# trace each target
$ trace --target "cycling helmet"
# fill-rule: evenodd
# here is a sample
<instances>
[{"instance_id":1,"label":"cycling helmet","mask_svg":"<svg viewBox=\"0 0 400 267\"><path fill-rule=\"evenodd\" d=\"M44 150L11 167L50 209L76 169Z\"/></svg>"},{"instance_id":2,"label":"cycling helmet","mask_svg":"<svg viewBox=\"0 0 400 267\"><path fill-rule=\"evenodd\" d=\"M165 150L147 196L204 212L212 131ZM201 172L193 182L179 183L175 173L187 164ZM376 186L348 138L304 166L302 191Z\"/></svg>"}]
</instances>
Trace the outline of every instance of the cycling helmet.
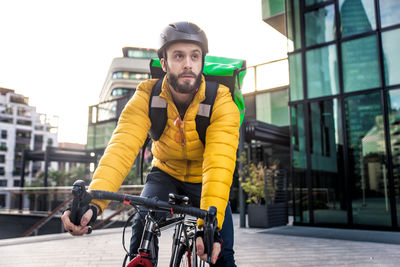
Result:
<instances>
[{"instance_id":1,"label":"cycling helmet","mask_svg":"<svg viewBox=\"0 0 400 267\"><path fill-rule=\"evenodd\" d=\"M206 35L203 30L196 25L192 23L188 22L175 22L177 23L172 23L167 26L160 35L161 39L161 45L158 51L158 55L160 59L164 56L164 52L167 47L172 44L178 42L191 42L195 43L201 47L203 54L203 58L208 52L208 41Z\"/></svg>"}]
</instances>

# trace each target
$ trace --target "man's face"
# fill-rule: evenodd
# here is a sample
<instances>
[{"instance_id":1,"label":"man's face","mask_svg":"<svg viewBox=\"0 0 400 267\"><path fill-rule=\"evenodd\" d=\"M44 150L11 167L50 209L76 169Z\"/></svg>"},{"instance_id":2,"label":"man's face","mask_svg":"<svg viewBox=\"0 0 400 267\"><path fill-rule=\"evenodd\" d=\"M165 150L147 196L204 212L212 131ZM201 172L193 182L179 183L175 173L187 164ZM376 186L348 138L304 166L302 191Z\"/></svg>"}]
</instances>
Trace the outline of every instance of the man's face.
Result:
<instances>
[{"instance_id":1,"label":"man's face","mask_svg":"<svg viewBox=\"0 0 400 267\"><path fill-rule=\"evenodd\" d=\"M171 45L167 48L166 55L166 59L162 57L161 62L163 69L167 74L167 79L168 83L172 86L174 90L181 93L190 94L201 85L201 76L203 64L202 63L202 52L201 47L197 45L192 43L176 43Z\"/></svg>"}]
</instances>

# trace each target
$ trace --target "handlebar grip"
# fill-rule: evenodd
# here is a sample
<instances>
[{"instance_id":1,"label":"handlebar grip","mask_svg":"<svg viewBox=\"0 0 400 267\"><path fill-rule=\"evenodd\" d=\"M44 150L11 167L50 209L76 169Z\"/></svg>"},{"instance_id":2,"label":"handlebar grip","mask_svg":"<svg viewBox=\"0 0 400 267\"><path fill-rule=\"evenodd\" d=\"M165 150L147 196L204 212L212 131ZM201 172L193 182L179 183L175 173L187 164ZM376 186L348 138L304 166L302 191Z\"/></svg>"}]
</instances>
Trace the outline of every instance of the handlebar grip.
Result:
<instances>
[{"instance_id":1,"label":"handlebar grip","mask_svg":"<svg viewBox=\"0 0 400 267\"><path fill-rule=\"evenodd\" d=\"M77 180L73 185L72 193L74 197L71 208L70 219L72 223L79 226L82 217L86 212L89 208L89 204L92 198L85 188L85 183L81 180Z\"/></svg>"},{"instance_id":2,"label":"handlebar grip","mask_svg":"<svg viewBox=\"0 0 400 267\"><path fill-rule=\"evenodd\" d=\"M217 227L217 221L216 219L217 211L216 207L212 206L210 206L208 210L208 213L205 219L204 230L204 238L205 254L207 254L207 262L210 263L211 261L211 255L213 247L214 239L214 234Z\"/></svg>"}]
</instances>

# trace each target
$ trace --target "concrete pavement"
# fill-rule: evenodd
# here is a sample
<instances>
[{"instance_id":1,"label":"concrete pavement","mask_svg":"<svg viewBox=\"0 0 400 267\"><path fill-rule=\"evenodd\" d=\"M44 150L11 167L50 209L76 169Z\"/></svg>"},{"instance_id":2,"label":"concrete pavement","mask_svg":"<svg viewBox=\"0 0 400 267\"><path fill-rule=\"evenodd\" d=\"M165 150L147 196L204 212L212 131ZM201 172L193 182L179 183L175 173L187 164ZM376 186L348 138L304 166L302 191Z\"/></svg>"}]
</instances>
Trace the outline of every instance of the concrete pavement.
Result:
<instances>
[{"instance_id":1,"label":"concrete pavement","mask_svg":"<svg viewBox=\"0 0 400 267\"><path fill-rule=\"evenodd\" d=\"M239 228L239 216L234 213L236 262L238 266L353 266L400 266L400 232L391 232L352 230L293 226L289 225L270 229L259 229ZM33 237L19 238L0 240L0 266L26 267L47 266L122 266L124 254L122 246L122 228L95 230L93 234L82 237L73 237L68 234L56 234ZM162 232L160 240L160 255L159 266L168 266L172 229ZM126 235L129 239L130 233L130 228Z\"/></svg>"}]
</instances>

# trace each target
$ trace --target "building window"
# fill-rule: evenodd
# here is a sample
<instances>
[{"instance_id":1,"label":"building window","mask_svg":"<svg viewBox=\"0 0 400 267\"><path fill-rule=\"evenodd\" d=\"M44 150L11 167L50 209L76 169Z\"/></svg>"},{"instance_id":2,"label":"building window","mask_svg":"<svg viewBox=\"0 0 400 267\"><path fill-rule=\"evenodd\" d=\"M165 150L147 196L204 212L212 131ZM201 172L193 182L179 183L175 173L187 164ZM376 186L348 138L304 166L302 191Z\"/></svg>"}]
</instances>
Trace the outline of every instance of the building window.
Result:
<instances>
[{"instance_id":1,"label":"building window","mask_svg":"<svg viewBox=\"0 0 400 267\"><path fill-rule=\"evenodd\" d=\"M14 180L13 182L13 186L16 187L20 187L21 183L20 180Z\"/></svg>"},{"instance_id":2,"label":"building window","mask_svg":"<svg viewBox=\"0 0 400 267\"><path fill-rule=\"evenodd\" d=\"M340 0L339 5L340 12L341 18L341 27L342 37L344 37L362 33L374 30L376 30L376 22L375 13L374 0L353 1L349 0Z\"/></svg>"},{"instance_id":3,"label":"building window","mask_svg":"<svg viewBox=\"0 0 400 267\"><path fill-rule=\"evenodd\" d=\"M299 1L294 1L286 0L286 8L287 8L286 12L287 24L290 25L287 29L288 41L288 51L291 52L295 49L297 49L301 48L301 39L300 18L300 8Z\"/></svg>"},{"instance_id":4,"label":"building window","mask_svg":"<svg viewBox=\"0 0 400 267\"><path fill-rule=\"evenodd\" d=\"M0 151L7 151L7 146L6 142L0 142Z\"/></svg>"},{"instance_id":5,"label":"building window","mask_svg":"<svg viewBox=\"0 0 400 267\"><path fill-rule=\"evenodd\" d=\"M0 179L0 187L7 187L7 180L4 179Z\"/></svg>"},{"instance_id":6,"label":"building window","mask_svg":"<svg viewBox=\"0 0 400 267\"><path fill-rule=\"evenodd\" d=\"M398 51L398 45L400 42L400 28L395 30L388 31L382 33L383 56L384 60L385 76L385 84L388 86L393 85L400 84L400 54Z\"/></svg>"},{"instance_id":7,"label":"building window","mask_svg":"<svg viewBox=\"0 0 400 267\"><path fill-rule=\"evenodd\" d=\"M340 137L341 128L340 123L341 116L339 111L337 99L315 102L310 104L310 133L311 169L312 175L313 199L314 223L327 223L331 222L342 223L347 223L347 208L345 204L345 196L344 198L345 186L342 152L343 143Z\"/></svg>"},{"instance_id":8,"label":"building window","mask_svg":"<svg viewBox=\"0 0 400 267\"><path fill-rule=\"evenodd\" d=\"M397 0L380 0L379 3L380 7L381 19L381 27L385 27L393 25L398 24L400 23L400 8L399 1Z\"/></svg>"},{"instance_id":9,"label":"building window","mask_svg":"<svg viewBox=\"0 0 400 267\"><path fill-rule=\"evenodd\" d=\"M133 88L114 88L111 93L111 96L123 96L128 95L136 89Z\"/></svg>"},{"instance_id":10,"label":"building window","mask_svg":"<svg viewBox=\"0 0 400 267\"><path fill-rule=\"evenodd\" d=\"M2 194L0 194L0 209L3 208L5 208L5 205L6 195Z\"/></svg>"},{"instance_id":11,"label":"building window","mask_svg":"<svg viewBox=\"0 0 400 267\"><path fill-rule=\"evenodd\" d=\"M115 100L113 101L111 101L98 104L97 109L97 120L98 122L105 121L113 119L117 120L117 106L118 102Z\"/></svg>"},{"instance_id":12,"label":"building window","mask_svg":"<svg viewBox=\"0 0 400 267\"><path fill-rule=\"evenodd\" d=\"M380 75L378 57L376 34L367 37L344 42L342 44L343 79L344 83L344 92L350 92L367 89L376 88L380 86Z\"/></svg>"},{"instance_id":13,"label":"building window","mask_svg":"<svg viewBox=\"0 0 400 267\"><path fill-rule=\"evenodd\" d=\"M4 167L0 167L0 175L3 175L1 176L5 175L5 168Z\"/></svg>"},{"instance_id":14,"label":"building window","mask_svg":"<svg viewBox=\"0 0 400 267\"><path fill-rule=\"evenodd\" d=\"M339 94L338 67L336 48L336 45L332 45L324 47L307 51L306 53L307 79L308 97L310 98Z\"/></svg>"},{"instance_id":15,"label":"building window","mask_svg":"<svg viewBox=\"0 0 400 267\"><path fill-rule=\"evenodd\" d=\"M400 163L400 89L396 90L391 90L388 94L388 103L389 123L391 147L392 159L392 165L394 166L393 171L394 185L400 185L400 167L399 169ZM395 186L395 192L397 207L396 206L397 212L397 217L400 222L400 186Z\"/></svg>"},{"instance_id":16,"label":"building window","mask_svg":"<svg viewBox=\"0 0 400 267\"><path fill-rule=\"evenodd\" d=\"M130 72L124 71L126 72L114 72L112 76L112 79L126 79L141 80L145 80L150 78L150 77L148 73L138 73Z\"/></svg>"},{"instance_id":17,"label":"building window","mask_svg":"<svg viewBox=\"0 0 400 267\"><path fill-rule=\"evenodd\" d=\"M5 155L4 154L0 154L0 163L5 163Z\"/></svg>"},{"instance_id":18,"label":"building window","mask_svg":"<svg viewBox=\"0 0 400 267\"><path fill-rule=\"evenodd\" d=\"M347 128L346 126L349 159L348 166L349 170L349 174L352 191L350 195L352 199L353 219L354 224L382 226L391 226L390 212L388 204L388 184L387 169L385 161L386 155L383 119L380 92L352 96L345 99L346 120Z\"/></svg>"},{"instance_id":19,"label":"building window","mask_svg":"<svg viewBox=\"0 0 400 267\"><path fill-rule=\"evenodd\" d=\"M290 90L290 99L291 101L302 100L304 97L303 92L303 88L302 67L302 58L300 53L296 54L289 55L289 68Z\"/></svg>"},{"instance_id":20,"label":"building window","mask_svg":"<svg viewBox=\"0 0 400 267\"><path fill-rule=\"evenodd\" d=\"M1 130L1 138L3 139L7 139L7 130Z\"/></svg>"},{"instance_id":21,"label":"building window","mask_svg":"<svg viewBox=\"0 0 400 267\"><path fill-rule=\"evenodd\" d=\"M47 143L48 146L52 146L53 144L54 143L52 138L48 138Z\"/></svg>"},{"instance_id":22,"label":"building window","mask_svg":"<svg viewBox=\"0 0 400 267\"><path fill-rule=\"evenodd\" d=\"M30 126L32 125L32 121L29 120L17 119L17 124L21 125Z\"/></svg>"},{"instance_id":23,"label":"building window","mask_svg":"<svg viewBox=\"0 0 400 267\"><path fill-rule=\"evenodd\" d=\"M285 126L289 125L288 93L286 89L282 90L268 92L256 95L256 119L267 123L272 124L279 126Z\"/></svg>"},{"instance_id":24,"label":"building window","mask_svg":"<svg viewBox=\"0 0 400 267\"><path fill-rule=\"evenodd\" d=\"M329 0L305 0L305 2L306 6L310 6L315 4L325 2Z\"/></svg>"},{"instance_id":25,"label":"building window","mask_svg":"<svg viewBox=\"0 0 400 267\"><path fill-rule=\"evenodd\" d=\"M329 42L335 40L335 12L334 5L330 5L325 7L324 7L317 10L305 13L305 27L306 45L309 46Z\"/></svg>"},{"instance_id":26,"label":"building window","mask_svg":"<svg viewBox=\"0 0 400 267\"><path fill-rule=\"evenodd\" d=\"M292 166L295 168L299 168L306 169L306 161L305 138L305 134L304 115L303 104L299 104L291 107L292 134L291 139L292 137L292 149L293 147L292 154L293 152L292 159Z\"/></svg>"}]
</instances>

